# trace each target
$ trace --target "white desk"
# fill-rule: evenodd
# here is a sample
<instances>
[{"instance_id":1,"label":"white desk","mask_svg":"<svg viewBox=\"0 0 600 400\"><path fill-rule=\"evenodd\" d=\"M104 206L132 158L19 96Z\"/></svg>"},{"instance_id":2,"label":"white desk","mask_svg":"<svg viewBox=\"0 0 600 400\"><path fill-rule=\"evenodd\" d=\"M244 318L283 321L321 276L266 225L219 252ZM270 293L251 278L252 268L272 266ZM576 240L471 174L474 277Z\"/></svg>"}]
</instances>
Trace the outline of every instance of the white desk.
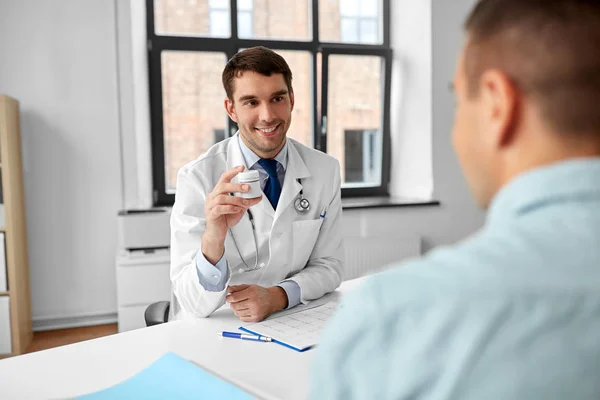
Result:
<instances>
[{"instance_id":1,"label":"white desk","mask_svg":"<svg viewBox=\"0 0 600 400\"><path fill-rule=\"evenodd\" d=\"M246 341L218 337L217 332L224 330L236 331L242 324L230 309L221 309L206 319L172 322L21 356L0 360L0 399L46 399L69 398L106 388L130 378L167 352L171 351L224 378L257 397L268 399L306 399L308 390L309 371L314 350L299 353L276 344ZM353 280L343 284L339 291L345 293L355 287L360 280Z\"/></svg>"}]
</instances>

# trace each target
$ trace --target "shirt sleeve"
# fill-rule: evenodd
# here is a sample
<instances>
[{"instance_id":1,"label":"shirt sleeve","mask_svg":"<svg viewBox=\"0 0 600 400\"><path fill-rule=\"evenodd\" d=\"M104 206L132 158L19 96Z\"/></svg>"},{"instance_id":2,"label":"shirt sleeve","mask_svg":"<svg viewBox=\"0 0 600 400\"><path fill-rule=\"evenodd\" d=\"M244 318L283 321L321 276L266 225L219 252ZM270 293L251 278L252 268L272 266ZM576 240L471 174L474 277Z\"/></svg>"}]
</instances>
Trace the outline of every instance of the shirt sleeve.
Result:
<instances>
[{"instance_id":1,"label":"shirt sleeve","mask_svg":"<svg viewBox=\"0 0 600 400\"><path fill-rule=\"evenodd\" d=\"M297 305L301 302L301 291L300 286L296 282L292 280L281 282L278 286L282 288L286 293L288 300L288 305L285 309L289 309Z\"/></svg>"},{"instance_id":2,"label":"shirt sleeve","mask_svg":"<svg viewBox=\"0 0 600 400\"><path fill-rule=\"evenodd\" d=\"M224 254L221 258L215 265L212 265L205 257L201 250L197 252L196 259L196 267L200 284L202 285L205 290L212 292L222 292L225 288L227 282L229 278L229 270Z\"/></svg>"}]
</instances>

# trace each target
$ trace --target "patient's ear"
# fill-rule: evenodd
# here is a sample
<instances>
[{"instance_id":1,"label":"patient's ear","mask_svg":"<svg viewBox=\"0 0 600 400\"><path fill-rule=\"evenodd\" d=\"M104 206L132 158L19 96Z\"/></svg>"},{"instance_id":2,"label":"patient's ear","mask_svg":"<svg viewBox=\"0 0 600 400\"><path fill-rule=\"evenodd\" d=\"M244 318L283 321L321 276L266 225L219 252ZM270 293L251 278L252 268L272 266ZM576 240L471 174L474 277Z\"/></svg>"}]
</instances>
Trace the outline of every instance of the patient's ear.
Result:
<instances>
[{"instance_id":1,"label":"patient's ear","mask_svg":"<svg viewBox=\"0 0 600 400\"><path fill-rule=\"evenodd\" d=\"M485 132L481 132L492 147L501 148L511 144L514 138L514 131L518 118L519 110L518 106L519 100L519 92L509 77L502 70L492 69L484 72L481 77L480 82L482 128Z\"/></svg>"}]
</instances>

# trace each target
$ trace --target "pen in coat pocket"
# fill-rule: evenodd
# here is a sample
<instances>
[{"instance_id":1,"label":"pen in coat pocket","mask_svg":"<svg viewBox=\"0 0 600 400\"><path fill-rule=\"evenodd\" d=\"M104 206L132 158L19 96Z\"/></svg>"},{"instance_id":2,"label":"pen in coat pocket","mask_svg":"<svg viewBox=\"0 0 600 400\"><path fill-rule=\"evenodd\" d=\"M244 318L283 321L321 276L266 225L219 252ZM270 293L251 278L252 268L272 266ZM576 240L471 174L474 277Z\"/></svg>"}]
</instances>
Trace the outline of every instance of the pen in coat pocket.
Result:
<instances>
[{"instance_id":1,"label":"pen in coat pocket","mask_svg":"<svg viewBox=\"0 0 600 400\"><path fill-rule=\"evenodd\" d=\"M327 211L327 207L324 207L321 213L320 212L320 217L321 219L325 219Z\"/></svg>"},{"instance_id":2,"label":"pen in coat pocket","mask_svg":"<svg viewBox=\"0 0 600 400\"><path fill-rule=\"evenodd\" d=\"M327 211L327 207L324 207L321 213L320 212L320 217L321 223L319 228L319 232L321 230L326 216Z\"/></svg>"}]
</instances>

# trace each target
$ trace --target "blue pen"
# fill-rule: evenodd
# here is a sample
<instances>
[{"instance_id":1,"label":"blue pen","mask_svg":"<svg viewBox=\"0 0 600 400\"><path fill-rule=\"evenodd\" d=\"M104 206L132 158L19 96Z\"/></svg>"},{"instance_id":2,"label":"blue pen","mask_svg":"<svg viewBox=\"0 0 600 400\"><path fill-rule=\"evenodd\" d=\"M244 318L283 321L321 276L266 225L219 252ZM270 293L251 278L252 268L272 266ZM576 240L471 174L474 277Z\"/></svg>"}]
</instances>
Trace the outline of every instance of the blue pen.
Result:
<instances>
[{"instance_id":1,"label":"blue pen","mask_svg":"<svg viewBox=\"0 0 600 400\"><path fill-rule=\"evenodd\" d=\"M259 336L255 335L232 332L222 331L224 332L219 333L219 336L231 338L235 338L245 340L255 341L266 342L271 342L273 338L263 336Z\"/></svg>"},{"instance_id":2,"label":"blue pen","mask_svg":"<svg viewBox=\"0 0 600 400\"><path fill-rule=\"evenodd\" d=\"M326 216L327 210L326 206L321 213L320 215L321 223L320 228L319 226L319 231L321 231L323 224L324 221Z\"/></svg>"},{"instance_id":3,"label":"blue pen","mask_svg":"<svg viewBox=\"0 0 600 400\"><path fill-rule=\"evenodd\" d=\"M327 211L327 208L324 208L320 215L321 220L322 219L325 219Z\"/></svg>"}]
</instances>

